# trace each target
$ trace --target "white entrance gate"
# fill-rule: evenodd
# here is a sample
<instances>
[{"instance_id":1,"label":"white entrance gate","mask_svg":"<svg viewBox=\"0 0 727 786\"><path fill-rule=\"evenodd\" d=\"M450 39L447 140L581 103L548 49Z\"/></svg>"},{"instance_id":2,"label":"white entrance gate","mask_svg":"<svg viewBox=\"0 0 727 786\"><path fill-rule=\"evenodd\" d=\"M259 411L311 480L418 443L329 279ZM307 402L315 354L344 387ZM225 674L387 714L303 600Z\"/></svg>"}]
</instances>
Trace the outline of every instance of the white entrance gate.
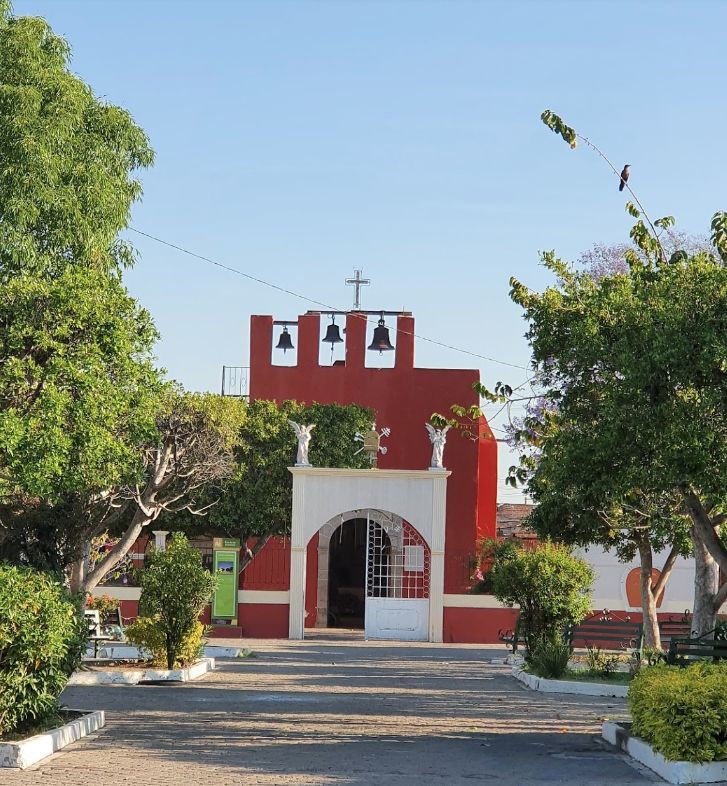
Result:
<instances>
[{"instance_id":1,"label":"white entrance gate","mask_svg":"<svg viewBox=\"0 0 727 786\"><path fill-rule=\"evenodd\" d=\"M386 597L392 604L385 608L378 624L380 631L393 631L395 625L412 627L414 603L398 606L398 601L417 601L422 608L428 602L428 634L423 639L441 643L443 628L445 518L446 514L446 483L449 472L422 470L387 470L293 467L288 469L293 475L293 502L291 530L289 633L290 639L303 639L306 622L306 554L308 543L324 524L328 527L346 511L392 511L405 522L415 522L418 537L403 543L400 558L401 572L387 571L386 587L396 586L396 577L401 574L401 596L405 590L409 597ZM425 587L428 598L417 596L404 581L405 576ZM419 564L422 544L424 548L424 571L411 569ZM387 564L395 567L397 558L392 553ZM395 636L388 634L386 638L402 638L400 629ZM372 600L379 600L381 596L372 591ZM365 615L376 619L379 614ZM316 615L308 624L315 624Z\"/></svg>"},{"instance_id":2,"label":"white entrance gate","mask_svg":"<svg viewBox=\"0 0 727 786\"><path fill-rule=\"evenodd\" d=\"M394 531L387 532L383 526L369 516L367 520L367 553L365 619L365 638L370 639L384 639L426 641L429 637L429 612L430 552L424 540L407 522L394 524Z\"/></svg>"}]
</instances>

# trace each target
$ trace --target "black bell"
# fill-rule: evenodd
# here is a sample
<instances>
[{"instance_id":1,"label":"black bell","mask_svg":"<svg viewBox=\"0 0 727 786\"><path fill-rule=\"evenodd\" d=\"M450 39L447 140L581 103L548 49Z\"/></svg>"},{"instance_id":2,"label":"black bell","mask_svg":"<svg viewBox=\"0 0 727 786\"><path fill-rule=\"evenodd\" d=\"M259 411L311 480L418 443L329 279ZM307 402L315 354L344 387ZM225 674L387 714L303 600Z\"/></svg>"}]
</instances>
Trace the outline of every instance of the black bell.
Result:
<instances>
[{"instance_id":1,"label":"black bell","mask_svg":"<svg viewBox=\"0 0 727 786\"><path fill-rule=\"evenodd\" d=\"M275 349L283 349L284 353L289 349L294 349L294 348L290 334L288 332L287 326L284 326L277 345Z\"/></svg>"},{"instance_id":2,"label":"black bell","mask_svg":"<svg viewBox=\"0 0 727 786\"><path fill-rule=\"evenodd\" d=\"M372 342L368 349L374 351L378 350L380 354L386 351L394 350L395 348L391 343L389 337L389 330L385 325L385 321L382 315L378 322L378 326L375 328Z\"/></svg>"},{"instance_id":3,"label":"black bell","mask_svg":"<svg viewBox=\"0 0 727 786\"><path fill-rule=\"evenodd\" d=\"M329 326L328 326L326 335L321 341L325 343L330 343L331 345L344 342L340 335L339 326L335 324L335 318Z\"/></svg>"}]
</instances>

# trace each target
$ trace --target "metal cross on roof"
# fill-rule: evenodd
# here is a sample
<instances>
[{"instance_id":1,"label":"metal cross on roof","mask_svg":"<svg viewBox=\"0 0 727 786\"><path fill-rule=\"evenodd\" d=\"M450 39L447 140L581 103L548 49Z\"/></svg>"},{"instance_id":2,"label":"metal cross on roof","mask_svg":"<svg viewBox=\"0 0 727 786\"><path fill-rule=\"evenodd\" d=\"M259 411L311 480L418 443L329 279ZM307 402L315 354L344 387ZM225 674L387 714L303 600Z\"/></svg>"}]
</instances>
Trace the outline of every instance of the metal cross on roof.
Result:
<instances>
[{"instance_id":1,"label":"metal cross on roof","mask_svg":"<svg viewBox=\"0 0 727 786\"><path fill-rule=\"evenodd\" d=\"M361 278L362 272L360 269L355 269L354 274L354 278L346 279L346 285L352 285L355 289L353 310L357 311L361 309L360 291L362 286L368 285L372 282L368 279Z\"/></svg>"}]
</instances>

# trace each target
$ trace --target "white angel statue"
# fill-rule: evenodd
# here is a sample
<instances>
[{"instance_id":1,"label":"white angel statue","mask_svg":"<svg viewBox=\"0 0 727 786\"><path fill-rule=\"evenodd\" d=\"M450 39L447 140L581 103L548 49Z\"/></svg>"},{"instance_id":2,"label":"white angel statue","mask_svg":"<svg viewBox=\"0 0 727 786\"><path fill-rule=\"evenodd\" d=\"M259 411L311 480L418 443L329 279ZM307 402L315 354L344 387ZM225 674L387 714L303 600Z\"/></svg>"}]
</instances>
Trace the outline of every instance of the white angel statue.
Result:
<instances>
[{"instance_id":1,"label":"white angel statue","mask_svg":"<svg viewBox=\"0 0 727 786\"><path fill-rule=\"evenodd\" d=\"M450 427L449 425L442 429L436 429L429 423L424 423L429 433L430 440L433 445L433 450L430 468L437 469L444 469L443 464L443 457L444 447L446 443L446 434Z\"/></svg>"},{"instance_id":2,"label":"white angel statue","mask_svg":"<svg viewBox=\"0 0 727 786\"><path fill-rule=\"evenodd\" d=\"M297 454L296 467L308 467L312 466L308 460L309 445L311 440L311 431L315 428L316 424L304 425L300 425L289 419L288 422L293 429L298 440L298 449Z\"/></svg>"}]
</instances>

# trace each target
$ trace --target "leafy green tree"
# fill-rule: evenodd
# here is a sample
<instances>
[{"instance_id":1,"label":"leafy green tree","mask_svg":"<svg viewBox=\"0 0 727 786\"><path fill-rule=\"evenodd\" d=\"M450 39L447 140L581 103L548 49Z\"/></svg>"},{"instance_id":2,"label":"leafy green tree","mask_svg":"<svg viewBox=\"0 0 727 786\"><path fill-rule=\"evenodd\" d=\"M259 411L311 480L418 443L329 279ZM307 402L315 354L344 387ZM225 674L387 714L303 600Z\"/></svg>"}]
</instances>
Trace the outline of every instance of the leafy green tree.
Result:
<instances>
[{"instance_id":1,"label":"leafy green tree","mask_svg":"<svg viewBox=\"0 0 727 786\"><path fill-rule=\"evenodd\" d=\"M42 19L13 16L9 2L0 4L0 476L5 494L21 493L52 501L66 494L92 494L132 479L139 468L138 445L153 439L159 375L153 363L152 348L157 335L148 313L129 296L121 280L122 271L134 261L133 248L118 236L128 223L131 205L142 193L134 173L151 165L154 157L145 134L133 121L128 112L98 99L89 87L69 70L69 47Z\"/></svg>"},{"instance_id":2,"label":"leafy green tree","mask_svg":"<svg viewBox=\"0 0 727 786\"><path fill-rule=\"evenodd\" d=\"M310 446L309 459L315 467L367 467L368 463L364 453L355 454L361 445L353 441L355 433L368 431L375 416L374 411L356 405L316 404L309 405L287 400L279 406L274 401L254 400L246 405L235 453L236 465L235 473L224 485L224 492L205 517L193 518L189 515L165 517L165 525L172 529L182 529L189 534L206 536L223 535L240 539L242 543L254 538L256 542L252 549L242 553L240 569L244 570L271 537L286 535L290 529L292 506L292 475L288 470L296 461L297 441L287 419L303 424L317 423Z\"/></svg>"},{"instance_id":3,"label":"leafy green tree","mask_svg":"<svg viewBox=\"0 0 727 786\"><path fill-rule=\"evenodd\" d=\"M630 201L626 208L637 221L630 234L640 253L626 252L627 272L595 279L578 272L551 253L543 255L544 265L554 273L558 283L538 295L513 278L511 298L523 307L536 371L557 412L540 445L540 456L529 483L534 498L544 505L538 516L563 523L575 515L574 527L585 525L581 510L591 519L599 515L610 526L628 514L632 531L641 521L657 528L666 525L663 536L677 546L679 522L687 515L696 568L693 630L701 634L713 629L716 612L727 597L727 585L717 590L715 563L727 572L727 551L720 535L727 499L727 252L727 213L717 213L711 221L713 252L677 250L667 257L660 233L673 224L672 217L652 221ZM548 111L543 120L572 146L581 136Z\"/></svg>"}]
</instances>

